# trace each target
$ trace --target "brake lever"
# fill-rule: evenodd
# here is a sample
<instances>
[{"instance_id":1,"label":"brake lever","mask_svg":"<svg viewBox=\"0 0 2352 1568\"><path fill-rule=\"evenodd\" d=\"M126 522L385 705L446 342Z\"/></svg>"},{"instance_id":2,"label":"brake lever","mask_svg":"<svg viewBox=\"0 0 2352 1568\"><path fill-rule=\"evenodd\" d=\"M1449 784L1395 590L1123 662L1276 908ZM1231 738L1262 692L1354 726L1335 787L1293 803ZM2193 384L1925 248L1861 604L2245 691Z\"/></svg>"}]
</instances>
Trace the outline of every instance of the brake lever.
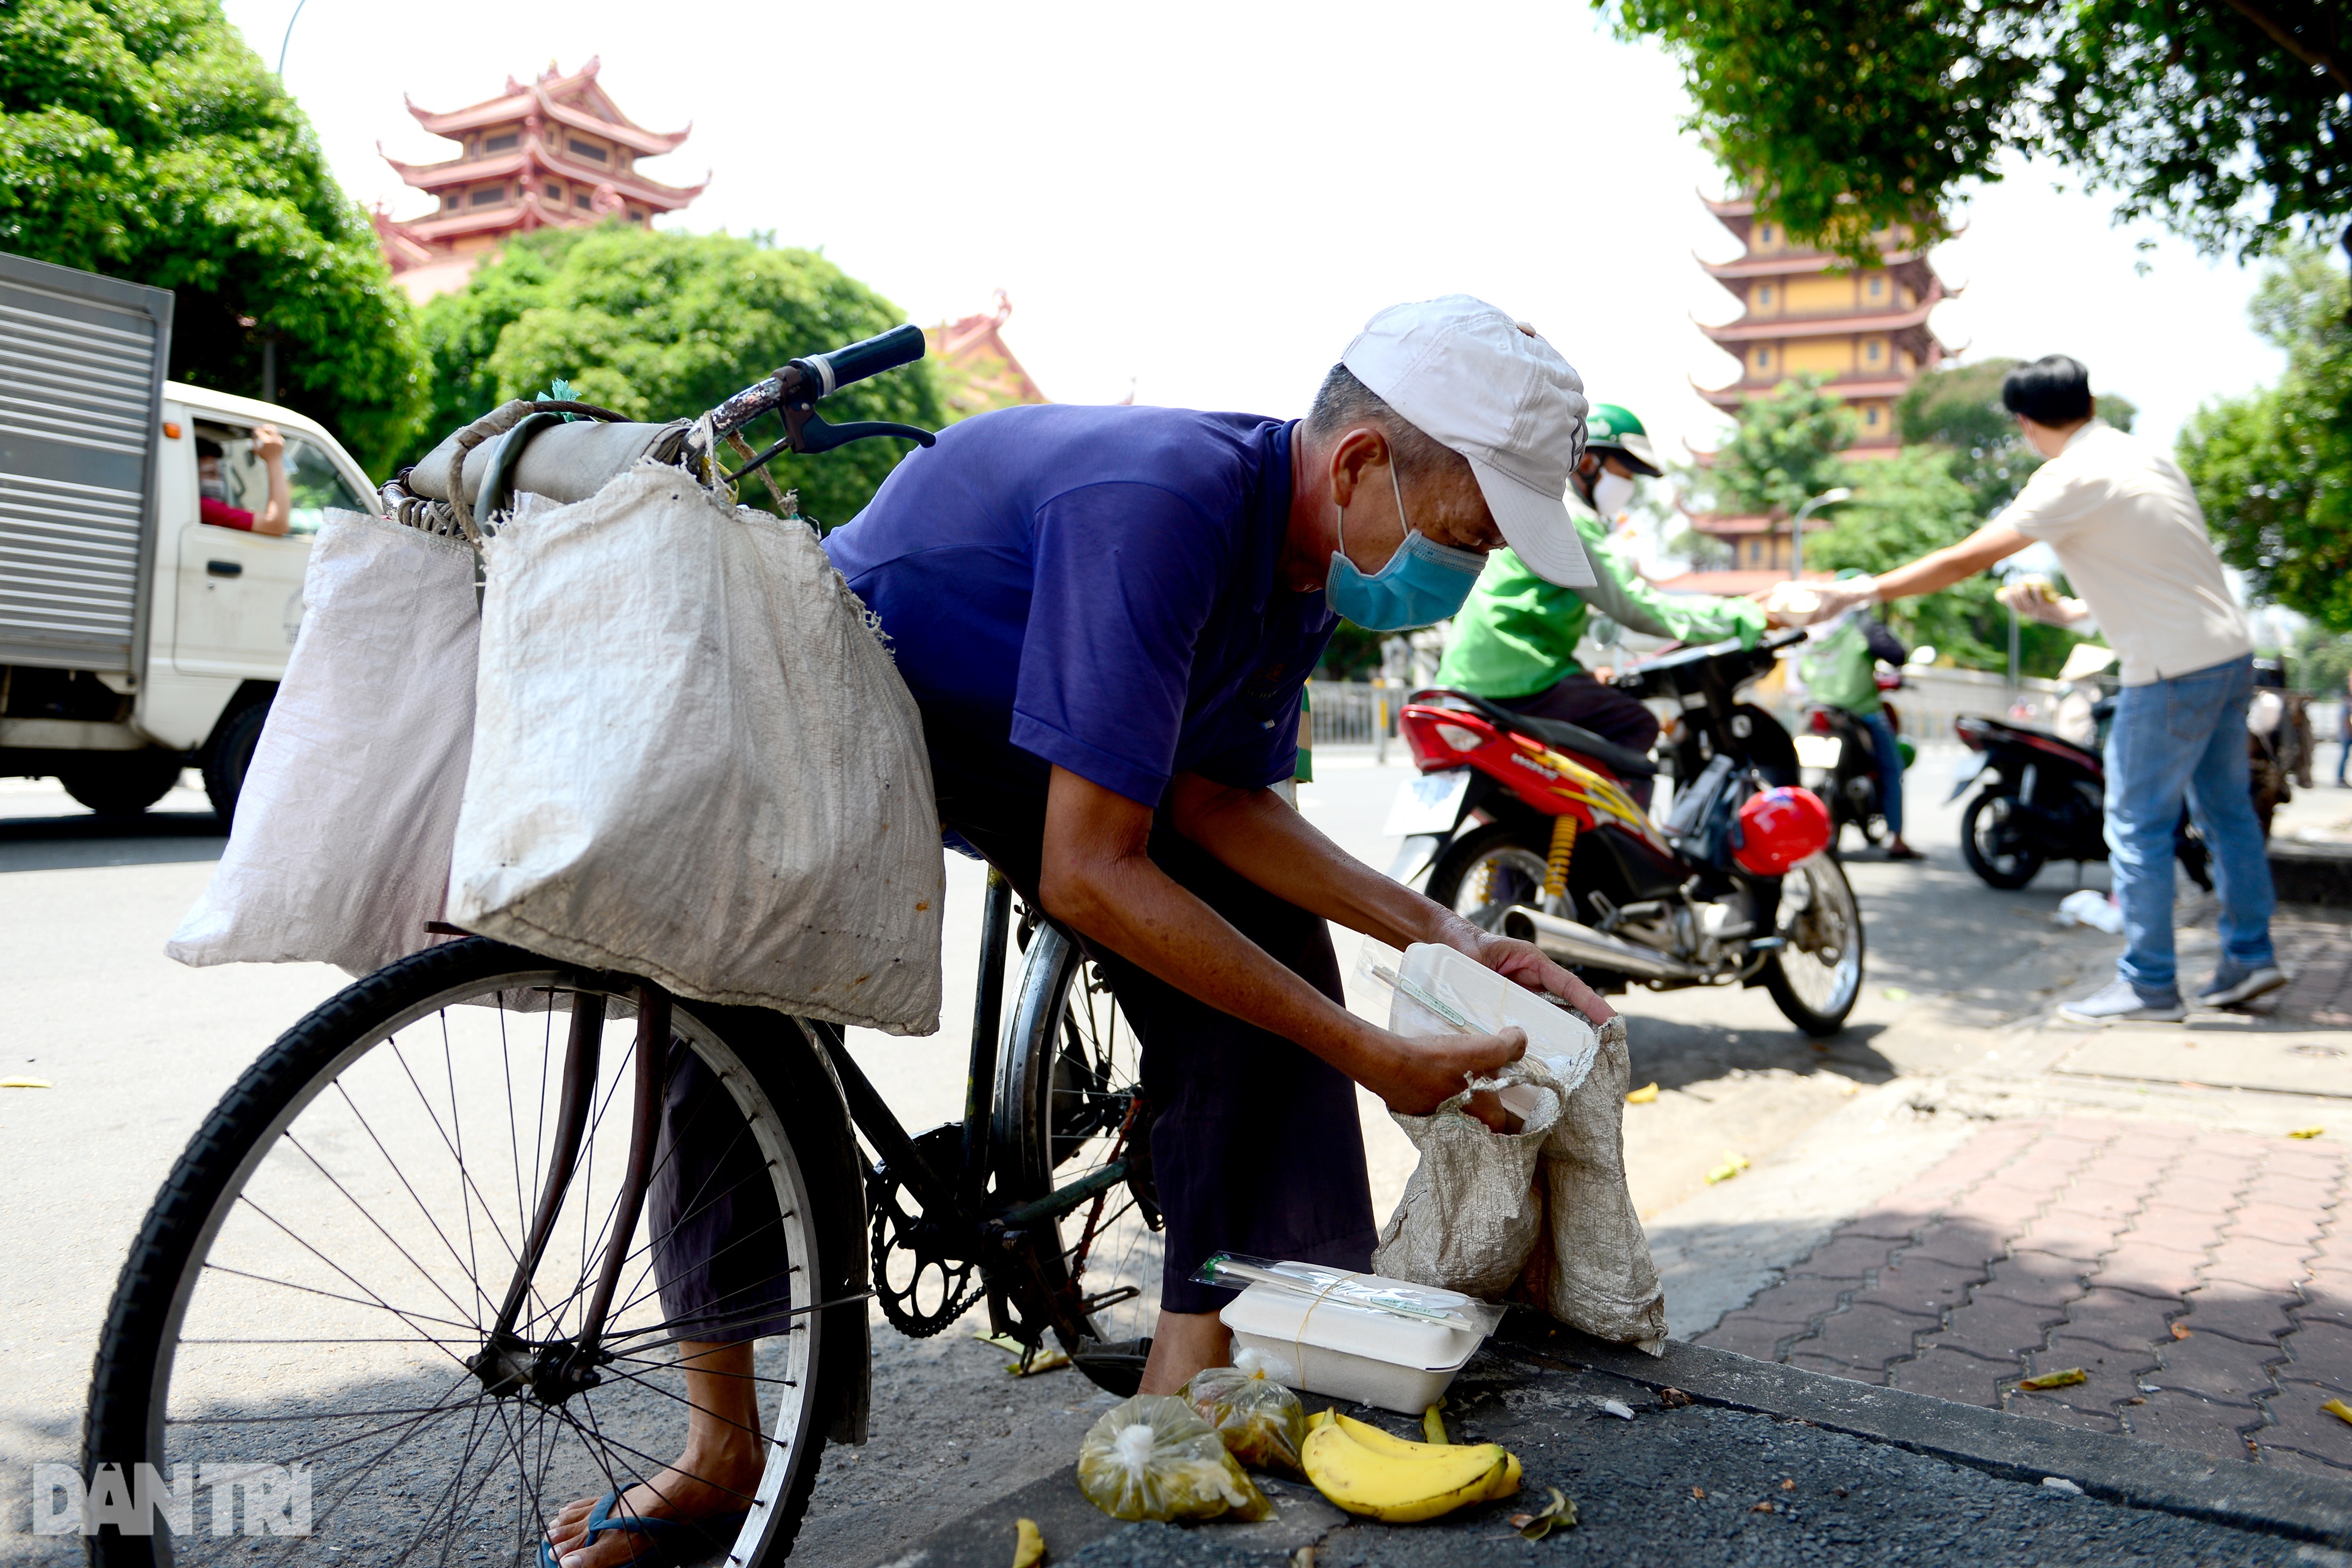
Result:
<instances>
[{"instance_id":1,"label":"brake lever","mask_svg":"<svg viewBox=\"0 0 2352 1568\"><path fill-rule=\"evenodd\" d=\"M806 455L822 453L861 439L887 436L913 440L925 448L935 444L936 435L915 426L887 422L861 422L835 424L824 421L806 405L794 405L784 410L789 439L794 451Z\"/></svg>"},{"instance_id":2,"label":"brake lever","mask_svg":"<svg viewBox=\"0 0 2352 1568\"><path fill-rule=\"evenodd\" d=\"M787 450L802 455L821 454L863 438L887 436L912 440L927 448L936 444L936 435L917 427L887 422L859 422L839 424L828 423L814 413L812 402L796 399L784 402L779 410L787 428L785 435L759 453L740 468L724 476L730 484L738 483Z\"/></svg>"}]
</instances>

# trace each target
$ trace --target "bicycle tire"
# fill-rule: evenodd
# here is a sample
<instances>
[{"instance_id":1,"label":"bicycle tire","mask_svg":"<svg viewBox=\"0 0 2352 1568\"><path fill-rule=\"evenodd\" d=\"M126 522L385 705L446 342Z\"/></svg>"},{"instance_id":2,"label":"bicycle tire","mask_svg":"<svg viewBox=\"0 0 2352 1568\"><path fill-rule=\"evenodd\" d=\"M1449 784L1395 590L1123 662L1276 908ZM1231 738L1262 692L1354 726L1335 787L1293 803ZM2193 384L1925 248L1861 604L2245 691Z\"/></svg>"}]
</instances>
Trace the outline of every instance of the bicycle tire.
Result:
<instances>
[{"instance_id":1,"label":"bicycle tire","mask_svg":"<svg viewBox=\"0 0 2352 1568\"><path fill-rule=\"evenodd\" d=\"M1110 1291L1133 1289L1139 1294L1080 1313L1085 1331L1076 1339L1057 1328L1055 1334L1085 1375L1109 1393L1133 1395L1140 1352L1101 1356L1079 1353L1148 1343L1159 1293L1162 1251L1149 1169L1149 1128L1126 1113L1136 1090L1140 1047L1080 944L1050 922L1040 927L1029 945L997 1073L992 1135L998 1196L1015 1203L1032 1200L1116 1156L1143 1157L1146 1173L1053 1222L1056 1245L1036 1249L1043 1283L1055 1293L1079 1289L1090 1301Z\"/></svg>"},{"instance_id":2,"label":"bicycle tire","mask_svg":"<svg viewBox=\"0 0 2352 1568\"><path fill-rule=\"evenodd\" d=\"M466 1263L447 1234L457 1229L456 1217L445 1210L437 1220L425 1196L441 1178L414 1160L413 1169L403 1169L394 1150L406 1154L400 1120L370 1088L376 1071L395 1058L408 1071L404 1050L386 1045L420 1023L436 1019L448 1065L449 1124L460 1133L454 1151L459 1191L479 1197L485 1221L491 1218L487 1186L506 1174L496 1159L496 1123L477 1115L472 1130L478 1147L491 1139L479 1178L466 1168L459 1063L469 1089L488 1058L468 1054L470 1041L496 1031L506 1072L518 1208L524 1194L509 1019L530 1012L461 1008L464 999L495 991L509 993L519 1007L532 991L549 993L546 1012L552 1038L562 1038L553 1020L557 990L582 987L608 995L633 983L623 977L590 975L477 937L433 947L386 967L332 997L280 1037L220 1100L179 1159L158 1195L119 1277L94 1367L85 1432L85 1479L97 1475L100 1466L145 1462L162 1468L206 1458L167 1434L183 1427L298 1434L299 1421L343 1421L381 1414L369 1410L304 1410L301 1402L315 1396L299 1376L272 1378L268 1386L243 1394L239 1348L256 1344L274 1347L300 1372L299 1346L331 1345L331 1352L311 1354L322 1360L381 1343L403 1347L393 1352L359 1351L352 1360L392 1364L429 1343L435 1354L456 1361L467 1340L456 1331L436 1338L429 1328L413 1339L226 1339L188 1337L191 1323L201 1329L222 1320L247 1294L290 1301L281 1321L300 1329L303 1311L334 1312L285 1293L293 1279L265 1279L232 1267L249 1259L242 1250L224 1260L227 1249L269 1235L239 1207L265 1216L299 1167L285 1151L299 1151L397 1249L402 1244L381 1221L405 1218L389 1199L375 1216L352 1190L391 1189L376 1176L371 1184L358 1175L364 1155L346 1159L327 1134L347 1106L426 1220L425 1226L442 1233L456 1270L444 1271L452 1281ZM771 1359L755 1364L790 1375L761 1378L763 1406L773 1401L772 1423L762 1411L761 1437L769 1457L751 1519L733 1542L735 1561L751 1565L781 1561L797 1534L829 1429L862 1441L866 1364L862 1198L845 1111L824 1067L807 1042L805 1026L776 1014L677 1001L673 1027L673 1061L681 1041L724 1088L711 1092L710 1103L730 1093L743 1127L766 1158L751 1163L773 1182L785 1270L793 1275L792 1327L769 1343ZM536 1524L577 1490L571 1474L558 1479L558 1448L566 1440L560 1417L567 1411L539 1416L538 1487L533 1488L523 1443L507 1441L517 1465L515 1528L503 1549L508 1561L537 1564ZM653 1402L661 1321L608 1339L617 1369L597 1397L635 1423L646 1408L662 1417L647 1424L682 1430L683 1421ZM649 1433L646 1450L631 1449L615 1470L612 1434L625 1430L618 1416L599 1410L583 1389L570 1415L584 1451L593 1439L606 1478L625 1488L628 1474L666 1462ZM92 1561L100 1568L150 1568L173 1560L169 1536L102 1529L89 1541ZM451 1542L466 1549L468 1561L497 1561L501 1553L481 1531L461 1532L501 1458L485 1464L475 1494L455 1501L476 1446L470 1441L448 1495ZM194 1414L175 1421L175 1397L199 1398L222 1370L243 1396L273 1402L270 1414L215 1416L201 1403L187 1406ZM486 1408L500 1429L520 1433L532 1402L527 1390L500 1396L480 1387L469 1402L478 1428ZM338 1268L358 1293L343 1300L366 1307L362 1295L410 1326L422 1312L391 1306L391 1300L358 1276ZM467 1406L448 1404L449 1395L404 1425L405 1434L383 1451L393 1455L439 1419L435 1409L453 1416ZM593 1167L577 1183L583 1259L602 1254L590 1251L588 1222L598 1205ZM476 1270L473 1283L493 1310L508 1281L496 1263ZM307 1210L285 1209L292 1220L333 1245L331 1218ZM355 1494L380 1459L362 1469L329 1508L327 1523ZM423 1355L439 1379L460 1390L472 1375ZM434 1105L414 1071L407 1071L427 1119L440 1131ZM280 1320L243 1312L226 1319L259 1332ZM573 1296L543 1305L550 1333L561 1332L562 1313ZM368 1503L354 1508L354 1531L370 1528ZM607 1019L605 1055L625 1025ZM475 1213L469 1203L465 1224L469 1247L475 1244ZM537 1279L563 1279L544 1259ZM338 1362L348 1387L360 1367ZM433 1277L416 1257L403 1252L420 1276ZM625 1103L616 1135L626 1149ZM598 1125L591 1125L588 1158L598 1145ZM543 1113L548 1081L542 1072L539 1105ZM433 1462L422 1450L401 1463ZM420 1528L430 1527L438 1516L438 1502ZM394 1141L389 1146L369 1110ZM635 1292L653 1265L647 1256ZM341 1447L383 1434L345 1439Z\"/></svg>"}]
</instances>

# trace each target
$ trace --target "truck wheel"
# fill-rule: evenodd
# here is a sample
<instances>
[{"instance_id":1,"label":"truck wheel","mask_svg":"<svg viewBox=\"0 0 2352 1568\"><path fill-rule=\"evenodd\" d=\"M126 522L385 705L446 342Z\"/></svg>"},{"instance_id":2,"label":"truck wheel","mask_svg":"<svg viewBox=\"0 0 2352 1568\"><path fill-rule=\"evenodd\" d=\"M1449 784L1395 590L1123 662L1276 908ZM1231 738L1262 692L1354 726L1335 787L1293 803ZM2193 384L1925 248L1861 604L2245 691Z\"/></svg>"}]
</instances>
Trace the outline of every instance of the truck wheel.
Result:
<instances>
[{"instance_id":1,"label":"truck wheel","mask_svg":"<svg viewBox=\"0 0 2352 1568\"><path fill-rule=\"evenodd\" d=\"M268 699L249 704L223 721L205 755L202 768L205 789L225 831L232 826L236 805L270 707Z\"/></svg>"},{"instance_id":2,"label":"truck wheel","mask_svg":"<svg viewBox=\"0 0 2352 1568\"><path fill-rule=\"evenodd\" d=\"M114 760L88 763L58 776L59 781L72 799L100 816L135 816L146 810L176 786L184 760L176 753L142 753L114 754Z\"/></svg>"}]
</instances>

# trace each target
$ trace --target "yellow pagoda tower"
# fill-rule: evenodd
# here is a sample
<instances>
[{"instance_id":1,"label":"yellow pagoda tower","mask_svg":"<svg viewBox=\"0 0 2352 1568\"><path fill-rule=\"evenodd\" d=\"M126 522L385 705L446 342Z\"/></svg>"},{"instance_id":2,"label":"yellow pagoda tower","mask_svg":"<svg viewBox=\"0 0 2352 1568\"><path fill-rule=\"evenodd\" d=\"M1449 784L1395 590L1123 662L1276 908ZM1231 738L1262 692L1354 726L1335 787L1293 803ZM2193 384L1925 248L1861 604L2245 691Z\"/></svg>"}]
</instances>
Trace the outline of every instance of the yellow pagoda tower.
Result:
<instances>
[{"instance_id":1,"label":"yellow pagoda tower","mask_svg":"<svg viewBox=\"0 0 2352 1568\"><path fill-rule=\"evenodd\" d=\"M1924 371L1937 368L1950 352L1927 326L1929 315L1950 293L1905 227L1879 231L1880 262L1859 267L1830 254L1790 243L1785 227L1758 211L1752 199L1706 200L1706 208L1742 243L1742 255L1727 262L1699 264L1743 306L1739 317L1700 330L1740 362L1739 375L1723 387L1697 389L1708 402L1728 413L1794 376L1818 373L1855 414L1859 434L1848 459L1888 456L1902 444L1894 403ZM1694 528L1722 539L1735 551L1732 570L1692 573L1673 580L1673 587L1697 591L1746 592L1789 576L1792 544L1786 517L1693 517ZM1816 516L1807 531L1831 527L1832 518Z\"/></svg>"},{"instance_id":2,"label":"yellow pagoda tower","mask_svg":"<svg viewBox=\"0 0 2352 1568\"><path fill-rule=\"evenodd\" d=\"M402 286L418 301L462 286L478 262L514 235L544 226L581 226L611 218L638 225L686 206L708 186L675 187L647 178L636 170L637 161L672 152L688 139L692 127L670 134L648 131L625 115L598 82L600 57L567 76L552 64L530 85L508 78L503 95L445 113L406 105L423 129L460 144L457 156L430 165L413 165L384 156L404 182L434 196L436 210L418 219L394 220L379 209L374 217L380 246Z\"/></svg>"}]
</instances>

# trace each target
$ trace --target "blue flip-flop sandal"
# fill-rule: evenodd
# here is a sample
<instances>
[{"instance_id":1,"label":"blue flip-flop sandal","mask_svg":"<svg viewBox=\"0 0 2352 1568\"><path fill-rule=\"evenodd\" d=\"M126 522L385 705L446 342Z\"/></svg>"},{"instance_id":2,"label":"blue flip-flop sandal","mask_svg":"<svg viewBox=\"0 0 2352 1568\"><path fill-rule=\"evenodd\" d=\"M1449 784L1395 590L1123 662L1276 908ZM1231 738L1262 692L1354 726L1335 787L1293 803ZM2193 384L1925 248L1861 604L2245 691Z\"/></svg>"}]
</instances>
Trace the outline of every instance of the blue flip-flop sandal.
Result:
<instances>
[{"instance_id":1,"label":"blue flip-flop sandal","mask_svg":"<svg viewBox=\"0 0 2352 1568\"><path fill-rule=\"evenodd\" d=\"M645 1536L647 1549L634 1552L630 1568L666 1568L719 1549L730 1542L748 1514L741 1511L693 1522L639 1515L613 1516L611 1511L620 1503L619 1490L606 1493L592 1511L581 1551L592 1546L606 1530ZM539 1547L540 1568L562 1568L551 1543L543 1537Z\"/></svg>"}]
</instances>

